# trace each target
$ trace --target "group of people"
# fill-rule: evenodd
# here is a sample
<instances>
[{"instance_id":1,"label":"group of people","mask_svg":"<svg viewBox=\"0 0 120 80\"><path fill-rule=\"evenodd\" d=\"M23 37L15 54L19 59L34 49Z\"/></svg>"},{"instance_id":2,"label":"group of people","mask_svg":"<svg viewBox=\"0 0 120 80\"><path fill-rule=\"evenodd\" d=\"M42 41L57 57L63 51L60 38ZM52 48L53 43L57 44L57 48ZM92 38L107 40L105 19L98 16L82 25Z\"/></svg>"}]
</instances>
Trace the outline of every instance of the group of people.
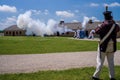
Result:
<instances>
[{"instance_id":1,"label":"group of people","mask_svg":"<svg viewBox=\"0 0 120 80\"><path fill-rule=\"evenodd\" d=\"M74 34L74 38L84 38L85 36L85 32L82 30L79 29L75 31Z\"/></svg>"},{"instance_id":2,"label":"group of people","mask_svg":"<svg viewBox=\"0 0 120 80\"><path fill-rule=\"evenodd\" d=\"M88 31L84 31L79 29L76 31L75 30L74 37L75 38L85 38L85 37L89 39L94 39L94 36L95 30L91 30L89 34L88 35Z\"/></svg>"}]
</instances>

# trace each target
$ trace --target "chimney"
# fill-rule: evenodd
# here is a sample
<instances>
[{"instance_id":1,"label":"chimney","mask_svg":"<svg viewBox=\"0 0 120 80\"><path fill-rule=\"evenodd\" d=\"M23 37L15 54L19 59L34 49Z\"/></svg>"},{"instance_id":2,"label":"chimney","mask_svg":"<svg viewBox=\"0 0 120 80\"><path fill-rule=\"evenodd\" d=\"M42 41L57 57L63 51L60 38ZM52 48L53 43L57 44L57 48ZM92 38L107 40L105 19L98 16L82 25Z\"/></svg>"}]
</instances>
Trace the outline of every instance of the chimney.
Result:
<instances>
[{"instance_id":1,"label":"chimney","mask_svg":"<svg viewBox=\"0 0 120 80\"><path fill-rule=\"evenodd\" d=\"M60 25L64 24L64 23L63 19L62 21L60 21L59 25L60 23Z\"/></svg>"},{"instance_id":2,"label":"chimney","mask_svg":"<svg viewBox=\"0 0 120 80\"><path fill-rule=\"evenodd\" d=\"M92 24L93 23L92 19L89 19L88 23Z\"/></svg>"}]
</instances>

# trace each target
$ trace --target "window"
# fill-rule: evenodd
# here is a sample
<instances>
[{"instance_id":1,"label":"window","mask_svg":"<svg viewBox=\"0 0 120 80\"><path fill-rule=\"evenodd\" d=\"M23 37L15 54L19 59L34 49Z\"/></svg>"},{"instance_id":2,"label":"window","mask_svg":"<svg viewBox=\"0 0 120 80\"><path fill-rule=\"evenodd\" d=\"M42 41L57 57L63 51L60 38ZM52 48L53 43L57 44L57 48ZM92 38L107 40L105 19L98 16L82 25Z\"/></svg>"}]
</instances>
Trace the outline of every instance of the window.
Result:
<instances>
[{"instance_id":1,"label":"window","mask_svg":"<svg viewBox=\"0 0 120 80\"><path fill-rule=\"evenodd\" d=\"M20 34L22 34L21 30L19 33Z\"/></svg>"},{"instance_id":2,"label":"window","mask_svg":"<svg viewBox=\"0 0 120 80\"><path fill-rule=\"evenodd\" d=\"M17 36L18 34L18 32L16 31Z\"/></svg>"},{"instance_id":3,"label":"window","mask_svg":"<svg viewBox=\"0 0 120 80\"><path fill-rule=\"evenodd\" d=\"M8 33L11 34L11 32Z\"/></svg>"},{"instance_id":4,"label":"window","mask_svg":"<svg viewBox=\"0 0 120 80\"><path fill-rule=\"evenodd\" d=\"M8 34L8 32L5 33Z\"/></svg>"}]
</instances>

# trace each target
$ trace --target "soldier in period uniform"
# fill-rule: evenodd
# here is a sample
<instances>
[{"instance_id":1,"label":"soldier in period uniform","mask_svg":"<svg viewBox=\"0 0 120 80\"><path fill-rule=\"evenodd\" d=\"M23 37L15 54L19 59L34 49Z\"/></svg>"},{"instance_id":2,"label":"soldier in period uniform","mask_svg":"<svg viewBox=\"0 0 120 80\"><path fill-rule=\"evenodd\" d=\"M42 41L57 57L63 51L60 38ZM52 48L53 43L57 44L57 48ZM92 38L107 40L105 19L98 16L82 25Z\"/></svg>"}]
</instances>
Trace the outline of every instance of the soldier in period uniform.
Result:
<instances>
[{"instance_id":1,"label":"soldier in period uniform","mask_svg":"<svg viewBox=\"0 0 120 80\"><path fill-rule=\"evenodd\" d=\"M91 30L89 34L88 40L89 39L94 39L94 36L95 30Z\"/></svg>"},{"instance_id":2,"label":"soldier in period uniform","mask_svg":"<svg viewBox=\"0 0 120 80\"><path fill-rule=\"evenodd\" d=\"M117 33L120 29L118 24L116 24L111 15L112 12L110 11L108 11L108 7L106 5L106 10L107 11L103 12L105 20L104 20L102 24L95 29L95 33L99 35L100 39L100 42L98 48L97 59L97 63L96 70L93 75L92 80L100 80L99 78L100 72L102 68L105 58L106 55L108 63L109 70L109 74L110 80L116 80L115 78L114 63L114 54L116 50L116 41ZM110 28L114 27L113 28L113 29ZM105 37L107 38L104 38Z\"/></svg>"}]
</instances>

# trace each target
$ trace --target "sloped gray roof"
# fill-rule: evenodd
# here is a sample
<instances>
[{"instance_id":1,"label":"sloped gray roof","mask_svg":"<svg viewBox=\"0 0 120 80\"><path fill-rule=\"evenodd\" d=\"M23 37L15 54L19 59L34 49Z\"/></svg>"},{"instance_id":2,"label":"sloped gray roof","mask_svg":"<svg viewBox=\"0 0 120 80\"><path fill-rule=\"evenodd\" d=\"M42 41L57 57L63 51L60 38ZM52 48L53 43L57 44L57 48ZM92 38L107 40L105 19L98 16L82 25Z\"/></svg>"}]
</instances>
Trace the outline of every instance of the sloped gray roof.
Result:
<instances>
[{"instance_id":1,"label":"sloped gray roof","mask_svg":"<svg viewBox=\"0 0 120 80\"><path fill-rule=\"evenodd\" d=\"M80 22L76 22L74 23L63 23L61 26L61 24L57 24L61 27L62 27L62 25L67 26L67 28L75 30L78 29L82 29L82 23ZM100 24L102 24L102 22L94 22L92 23L88 23L85 25L86 29L87 30L94 29ZM120 21L116 21L118 23L119 23L120 26Z\"/></svg>"},{"instance_id":2,"label":"sloped gray roof","mask_svg":"<svg viewBox=\"0 0 120 80\"><path fill-rule=\"evenodd\" d=\"M3 30L6 31L19 31L24 30L19 28L19 27L16 26L18 25L13 25L9 27Z\"/></svg>"},{"instance_id":3,"label":"sloped gray roof","mask_svg":"<svg viewBox=\"0 0 120 80\"><path fill-rule=\"evenodd\" d=\"M120 26L120 21L116 21L116 24L117 22Z\"/></svg>"},{"instance_id":4,"label":"sloped gray roof","mask_svg":"<svg viewBox=\"0 0 120 80\"><path fill-rule=\"evenodd\" d=\"M70 29L75 29L82 28L82 26L81 22L75 22L73 23L64 23L61 25L60 23L59 26L61 26L63 25Z\"/></svg>"},{"instance_id":5,"label":"sloped gray roof","mask_svg":"<svg viewBox=\"0 0 120 80\"><path fill-rule=\"evenodd\" d=\"M102 23L103 22L95 22L91 23L87 23L86 25L86 29L88 30L89 29L95 29L98 25Z\"/></svg>"},{"instance_id":6,"label":"sloped gray roof","mask_svg":"<svg viewBox=\"0 0 120 80\"><path fill-rule=\"evenodd\" d=\"M102 22L95 22L91 23L87 23L86 25L86 29L94 29L100 24L102 24ZM116 24L117 22L120 26L120 21L116 21Z\"/></svg>"},{"instance_id":7,"label":"sloped gray roof","mask_svg":"<svg viewBox=\"0 0 120 80\"><path fill-rule=\"evenodd\" d=\"M79 22L75 22L73 23L65 23L65 26L67 26L67 28L74 29L82 28L82 24Z\"/></svg>"}]
</instances>

